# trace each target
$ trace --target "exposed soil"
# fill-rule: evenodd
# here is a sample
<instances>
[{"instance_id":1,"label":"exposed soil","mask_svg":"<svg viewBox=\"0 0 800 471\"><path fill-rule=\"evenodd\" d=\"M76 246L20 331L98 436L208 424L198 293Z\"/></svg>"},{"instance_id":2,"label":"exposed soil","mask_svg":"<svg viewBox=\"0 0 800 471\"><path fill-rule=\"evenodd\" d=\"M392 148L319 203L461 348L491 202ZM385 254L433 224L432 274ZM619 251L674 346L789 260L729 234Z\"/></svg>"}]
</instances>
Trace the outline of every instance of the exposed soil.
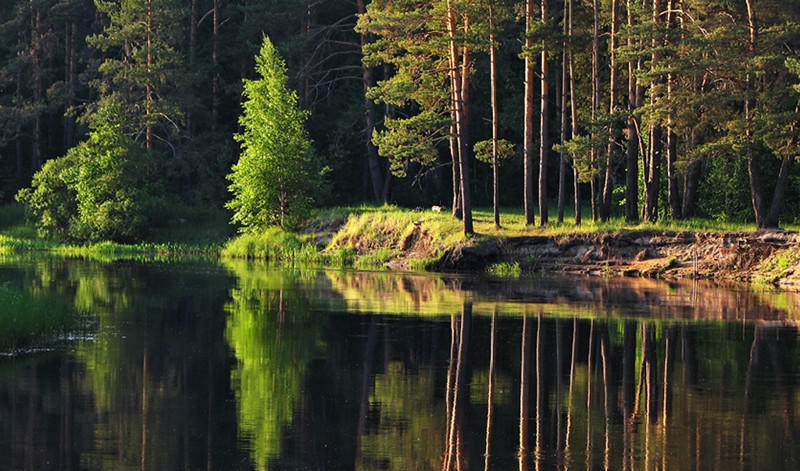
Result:
<instances>
[{"instance_id":1,"label":"exposed soil","mask_svg":"<svg viewBox=\"0 0 800 471\"><path fill-rule=\"evenodd\" d=\"M693 278L720 281L758 281L773 284L785 289L800 290L800 233L778 230L750 232L646 231L626 231L599 233L583 233L549 236L497 237L478 237L467 243L456 247L442 247L421 220L402 235L390 229L379 231L380 237L372 238L357 234L337 238L338 244L351 247L360 255L367 255L381 248L397 249L400 255L387 262L388 269L408 269L411 260L437 260L432 267L436 271L450 272L479 271L494 263L518 263L523 269L563 274L671 279ZM320 246L326 245L334 234L344 227L346 218L331 218L306 229L306 233L313 233Z\"/></svg>"},{"instance_id":2,"label":"exposed soil","mask_svg":"<svg viewBox=\"0 0 800 471\"><path fill-rule=\"evenodd\" d=\"M788 288L800 288L800 234L793 232L773 230L752 233L627 231L615 233L574 234L570 235L517 237L487 240L475 245L450 250L442 257L439 268L443 270L473 270L498 262L517 262L523 267L555 273L660 278L666 279L689 278L748 281L761 280Z\"/></svg>"}]
</instances>

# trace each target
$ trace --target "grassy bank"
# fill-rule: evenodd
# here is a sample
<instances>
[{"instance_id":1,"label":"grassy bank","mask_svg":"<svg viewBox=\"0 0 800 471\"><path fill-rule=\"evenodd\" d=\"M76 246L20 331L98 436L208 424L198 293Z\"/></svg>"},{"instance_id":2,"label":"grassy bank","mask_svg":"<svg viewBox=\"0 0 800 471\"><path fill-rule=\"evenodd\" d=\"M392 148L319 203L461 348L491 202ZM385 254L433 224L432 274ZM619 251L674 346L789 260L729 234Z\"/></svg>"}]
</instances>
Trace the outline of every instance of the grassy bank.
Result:
<instances>
[{"instance_id":1,"label":"grassy bank","mask_svg":"<svg viewBox=\"0 0 800 471\"><path fill-rule=\"evenodd\" d=\"M188 255L217 256L266 260L277 263L340 267L381 268L389 264L398 264L408 268L424 270L433 268L445 252L454 248L477 245L506 237L527 236L556 236L580 233L617 232L628 230L750 232L757 230L753 224L731 223L699 218L683 221L662 220L657 222L626 223L622 217L603 222L592 221L587 208L580 226L575 226L573 214L567 213L562 224L552 219L546 227L527 226L522 209L503 209L501 213L501 228L494 225L491 208L478 208L473 212L475 235L468 237L464 236L461 222L446 212L435 212L429 209L414 210L388 206L370 206L340 207L320 210L303 230L293 234L273 227L259 233L236 234L236 229L229 225L227 212L204 209L175 208L171 214L162 217L145 242L133 245L104 242L82 244L40 238L33 225L25 219L22 207L16 204L0 207L0 253L43 252L66 256L102 259L139 258L147 259ZM504 272L506 267L498 267L497 272Z\"/></svg>"},{"instance_id":2,"label":"grassy bank","mask_svg":"<svg viewBox=\"0 0 800 471\"><path fill-rule=\"evenodd\" d=\"M613 233L631 230L676 231L752 232L756 230L755 224L730 223L698 218L684 221L663 220L655 222L626 223L623 218L615 218L605 222L592 221L589 214L584 214L584 221L579 227L573 223L574 215L568 214L562 224L554 220L545 227L526 225L522 209L503 210L501 217L501 228L494 225L491 208L478 208L473 213L475 234L467 238L463 233L462 223L449 214L430 210L414 210L388 206L335 207L321 212L299 233L287 233L276 228L257 234L244 234L229 241L221 251L222 256L270 260L274 262L362 268L382 268L388 264L423 270L434 268L441 257L450 249L467 246L475 246L508 237L529 236L556 236L580 233ZM493 269L496 274L519 274L519 265L512 268L501 266Z\"/></svg>"},{"instance_id":3,"label":"grassy bank","mask_svg":"<svg viewBox=\"0 0 800 471\"><path fill-rule=\"evenodd\" d=\"M87 243L76 243L71 241L42 237L38 234L35 225L26 219L23 207L18 204L0 205L0 253L31 253L39 252L71 257L80 257L106 260L140 258L147 259L176 256L217 256L225 243L235 233L235 229L228 222L229 216L226 212L202 209L176 208L174 214L162 216L158 225L153 227L145 241L135 244L124 244L106 241Z\"/></svg>"}]
</instances>

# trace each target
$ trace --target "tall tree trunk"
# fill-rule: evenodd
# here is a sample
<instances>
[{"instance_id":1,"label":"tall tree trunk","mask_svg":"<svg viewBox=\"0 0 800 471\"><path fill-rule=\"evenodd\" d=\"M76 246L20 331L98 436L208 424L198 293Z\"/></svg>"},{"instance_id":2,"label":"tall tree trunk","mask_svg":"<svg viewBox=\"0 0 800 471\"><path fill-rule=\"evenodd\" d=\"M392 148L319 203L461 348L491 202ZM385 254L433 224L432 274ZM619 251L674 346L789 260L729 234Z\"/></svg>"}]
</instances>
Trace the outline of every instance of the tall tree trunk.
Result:
<instances>
[{"instance_id":1,"label":"tall tree trunk","mask_svg":"<svg viewBox=\"0 0 800 471\"><path fill-rule=\"evenodd\" d=\"M667 132L667 162L668 184L668 197L671 219L679 219L681 216L681 206L678 185L678 176L676 172L675 164L677 160L677 143L678 137L673 128L673 122L671 112L666 119L668 119ZM669 0L668 5L666 22L670 30L675 28L676 9L675 0ZM670 72L667 76L667 97L670 101L673 97L673 91L675 84L676 77L674 72Z\"/></svg>"},{"instance_id":2,"label":"tall tree trunk","mask_svg":"<svg viewBox=\"0 0 800 471\"><path fill-rule=\"evenodd\" d=\"M218 134L219 120L219 111L221 103L220 63L219 59L220 19L220 4L221 0L213 0L212 53L212 65L213 69L212 88L212 106L211 129L213 135Z\"/></svg>"},{"instance_id":3,"label":"tall tree trunk","mask_svg":"<svg viewBox=\"0 0 800 471\"><path fill-rule=\"evenodd\" d=\"M524 62L524 164L524 203L525 221L528 226L535 223L534 206L534 101L534 84L535 76L533 56L526 52ZM525 8L526 32L530 31L533 26L534 18L534 0L526 0ZM526 33L525 47L529 52L534 45L532 40Z\"/></svg>"},{"instance_id":4,"label":"tall tree trunk","mask_svg":"<svg viewBox=\"0 0 800 471\"><path fill-rule=\"evenodd\" d=\"M662 126L658 123L653 123L650 134L649 153L647 174L645 183L647 187L645 207L645 216L648 221L655 221L658 217L658 205L660 185L662 145ZM651 71L655 71L659 60L661 59L661 54L657 49L662 45L662 41L657 32L652 41L653 49ZM663 0L653 0L652 5L652 13L653 21L656 26L662 21L661 19ZM656 77L651 88L651 104L657 102L659 98L656 91L661 82L660 78Z\"/></svg>"},{"instance_id":5,"label":"tall tree trunk","mask_svg":"<svg viewBox=\"0 0 800 471\"><path fill-rule=\"evenodd\" d=\"M76 92L77 79L78 33L78 25L77 21L71 21L66 24L65 37L65 68L64 73L69 95L66 105L67 110L71 109L75 103L74 97ZM75 145L75 118L65 113L63 120L63 152L65 153Z\"/></svg>"},{"instance_id":6,"label":"tall tree trunk","mask_svg":"<svg viewBox=\"0 0 800 471\"><path fill-rule=\"evenodd\" d=\"M617 85L618 67L616 57L617 41L619 25L618 0L611 0L611 26L609 46L610 56L609 99L609 114L613 115L617 109ZM609 135L606 155L604 185L602 198L601 219L605 221L610 218L613 188L613 176L612 167L614 159L616 144L616 136L617 130L613 120L609 125Z\"/></svg>"},{"instance_id":7,"label":"tall tree trunk","mask_svg":"<svg viewBox=\"0 0 800 471\"><path fill-rule=\"evenodd\" d=\"M599 69L600 65L599 46L599 9L598 0L592 0L592 13L593 17L592 36L592 79L591 116L592 123L595 123L597 119L597 113L599 106ZM598 219L597 197L597 177L593 177L590 183L592 218L594 222ZM590 167L594 172L598 157L596 149L593 144L590 155Z\"/></svg>"},{"instance_id":8,"label":"tall tree trunk","mask_svg":"<svg viewBox=\"0 0 800 471\"><path fill-rule=\"evenodd\" d=\"M152 71L153 59L152 55L153 11L152 1L148 0L147 5L146 28L147 28L146 45L146 61L145 63L147 76L147 80L145 102L146 128L145 130L146 150L151 151L153 147L153 129L151 121L151 117L153 109L153 90L151 82L152 80Z\"/></svg>"},{"instance_id":9,"label":"tall tree trunk","mask_svg":"<svg viewBox=\"0 0 800 471\"><path fill-rule=\"evenodd\" d=\"M383 180L381 172L378 151L372 140L373 132L376 126L377 116L377 107L374 101L366 96L369 89L375 86L374 69L362 62L362 79L364 92L365 114L366 121L365 132L365 156L370 178L374 200L378 202L381 201L383 193ZM366 13L365 0L357 0L357 9L360 16ZM360 35L360 42L362 50L371 40L365 32Z\"/></svg>"},{"instance_id":10,"label":"tall tree trunk","mask_svg":"<svg viewBox=\"0 0 800 471\"><path fill-rule=\"evenodd\" d=\"M785 197L785 194L789 179L790 169L794 156L787 154L783 157L781 167L779 173L778 179L775 186L769 210L763 222L763 228L777 228L779 223L779 218Z\"/></svg>"},{"instance_id":11,"label":"tall tree trunk","mask_svg":"<svg viewBox=\"0 0 800 471\"><path fill-rule=\"evenodd\" d=\"M197 55L198 33L199 9L199 0L192 0L189 21L189 66L192 73L195 73ZM193 111L187 111L186 116L186 129L189 136L193 136L196 132L196 125Z\"/></svg>"},{"instance_id":12,"label":"tall tree trunk","mask_svg":"<svg viewBox=\"0 0 800 471\"><path fill-rule=\"evenodd\" d=\"M568 130L567 94L568 86L568 54L565 46L561 59L561 77L559 91L560 142L562 149L559 153L558 197L557 221L563 224L566 201L566 156L563 147L567 140ZM567 35L568 27L566 18L568 7L568 0L565 0L564 4L565 20L563 26L563 31L565 38Z\"/></svg>"},{"instance_id":13,"label":"tall tree trunk","mask_svg":"<svg viewBox=\"0 0 800 471\"><path fill-rule=\"evenodd\" d=\"M628 63L628 111L627 132L628 136L626 160L626 205L625 209L626 221L633 222L638 220L638 203L639 193L638 189L639 171L638 165L639 133L640 124L635 113L638 103L638 86L635 74L637 70L637 61L631 57ZM635 23L632 0L627 0L627 23L629 30L627 40L629 50L634 50L635 40L631 31Z\"/></svg>"},{"instance_id":14,"label":"tall tree trunk","mask_svg":"<svg viewBox=\"0 0 800 471\"><path fill-rule=\"evenodd\" d=\"M30 42L32 65L32 80L34 108L34 115L32 127L31 169L31 173L37 172L42 164L42 120L41 115L44 108L44 87L43 85L44 77L41 36L40 28L42 21L42 14L40 9L34 0L30 0L31 14L31 19Z\"/></svg>"},{"instance_id":15,"label":"tall tree trunk","mask_svg":"<svg viewBox=\"0 0 800 471\"><path fill-rule=\"evenodd\" d=\"M749 179L751 194L751 199L757 227L765 227L766 217L766 204L761 182L760 169L757 150L753 141L753 119L756 105L755 92L755 79L753 73L748 73L746 79L745 122L746 143ZM747 11L747 19L750 32L748 48L751 59L755 56L758 38L758 24L754 9L754 0L745 0Z\"/></svg>"},{"instance_id":16,"label":"tall tree trunk","mask_svg":"<svg viewBox=\"0 0 800 471\"><path fill-rule=\"evenodd\" d=\"M494 18L494 6L491 2L489 5L490 51L490 75L492 126L492 160L493 182L493 213L494 223L497 228L501 227L499 210L500 200L499 190L498 133L497 79L496 54L497 49ZM487 442L487 452L488 450L488 440Z\"/></svg>"},{"instance_id":17,"label":"tall tree trunk","mask_svg":"<svg viewBox=\"0 0 800 471\"><path fill-rule=\"evenodd\" d=\"M548 83L549 79L549 64L548 43L546 39L542 39L540 90L540 107L541 111L540 120L540 149L538 189L539 209L540 216L539 221L539 226L544 226L547 224L549 211L547 197L547 174L549 147L548 131L549 117ZM549 19L547 0L541 0L541 17L542 23L546 24Z\"/></svg>"},{"instance_id":18,"label":"tall tree trunk","mask_svg":"<svg viewBox=\"0 0 800 471\"><path fill-rule=\"evenodd\" d=\"M570 99L571 129L571 135L574 139L578 134L578 127L575 86L575 76L574 55L572 49L573 27L574 27L573 14L573 0L568 0L568 8L567 12L569 16L568 25L568 31L567 35L570 43L569 54L569 77ZM573 160L573 179L575 223L578 227L582 221L581 196L579 174L577 166Z\"/></svg>"},{"instance_id":19,"label":"tall tree trunk","mask_svg":"<svg viewBox=\"0 0 800 471\"><path fill-rule=\"evenodd\" d=\"M461 73L461 82L458 93L461 116L459 122L460 169L460 184L462 203L464 235L470 235L474 233L473 225L470 182L470 141L469 137L470 117L470 91L472 62L470 47L466 45L462 48ZM471 21L468 15L464 17L464 28L463 32L465 37L470 35Z\"/></svg>"},{"instance_id":20,"label":"tall tree trunk","mask_svg":"<svg viewBox=\"0 0 800 471\"><path fill-rule=\"evenodd\" d=\"M457 31L455 13L452 0L447 0L447 22L449 49L450 81L451 86L452 114L455 132L454 136L455 142L451 144L451 148L456 147L459 163L458 168L459 172L458 181L454 188L458 187L460 194L460 201L462 208L462 218L465 234L473 234L473 228L469 192L469 177L466 139L465 106L465 96L463 88L468 82L462 75L463 71L467 71L468 64L465 64L462 72L461 58L456 40ZM468 50L464 49L463 54L466 63L469 57ZM466 22L464 28L469 28Z\"/></svg>"}]
</instances>

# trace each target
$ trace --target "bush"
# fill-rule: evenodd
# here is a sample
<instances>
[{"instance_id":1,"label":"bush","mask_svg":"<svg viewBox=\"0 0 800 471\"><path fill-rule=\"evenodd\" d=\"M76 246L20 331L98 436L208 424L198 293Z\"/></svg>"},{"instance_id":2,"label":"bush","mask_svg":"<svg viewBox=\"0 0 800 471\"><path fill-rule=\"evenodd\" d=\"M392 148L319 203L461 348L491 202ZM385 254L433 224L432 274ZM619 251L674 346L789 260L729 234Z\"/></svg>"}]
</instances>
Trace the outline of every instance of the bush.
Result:
<instances>
[{"instance_id":1,"label":"bush","mask_svg":"<svg viewBox=\"0 0 800 471\"><path fill-rule=\"evenodd\" d=\"M123 132L126 113L120 104L108 99L93 115L92 128L87 140L70 149L66 155L46 163L34 177L31 188L18 192L18 199L29 207L39 230L43 235L64 236L83 241L111 240L119 242L135 242L144 237L149 224L148 214L153 204L152 161L148 153Z\"/></svg>"}]
</instances>

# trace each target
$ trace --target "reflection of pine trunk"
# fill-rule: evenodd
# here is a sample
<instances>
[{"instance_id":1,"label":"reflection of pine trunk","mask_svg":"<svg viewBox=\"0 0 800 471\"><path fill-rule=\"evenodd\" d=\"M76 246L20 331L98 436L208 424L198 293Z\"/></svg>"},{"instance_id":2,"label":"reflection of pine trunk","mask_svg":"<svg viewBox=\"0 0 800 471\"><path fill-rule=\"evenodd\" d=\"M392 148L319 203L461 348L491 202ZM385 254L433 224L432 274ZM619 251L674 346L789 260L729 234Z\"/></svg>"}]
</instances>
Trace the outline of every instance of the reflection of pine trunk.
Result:
<instances>
[{"instance_id":1,"label":"reflection of pine trunk","mask_svg":"<svg viewBox=\"0 0 800 471\"><path fill-rule=\"evenodd\" d=\"M559 318L556 322L556 388L554 412L556 415L556 423L557 431L556 448L558 460L558 468L563 464L563 456L562 451L564 447L563 438L563 425L562 402L563 380L563 331L562 322Z\"/></svg>"},{"instance_id":2,"label":"reflection of pine trunk","mask_svg":"<svg viewBox=\"0 0 800 471\"><path fill-rule=\"evenodd\" d=\"M624 413L623 428L623 463L622 468L627 471L633 469L633 439L635 423L635 384L636 340L636 323L633 321L626 321L624 327L623 352L623 407Z\"/></svg>"},{"instance_id":3,"label":"reflection of pine trunk","mask_svg":"<svg viewBox=\"0 0 800 471\"><path fill-rule=\"evenodd\" d=\"M744 465L745 453L745 448L747 425L747 418L749 413L750 403L750 399L752 395L752 381L754 373L760 361L760 350L761 332L760 325L756 323L753 334L753 340L751 345L749 361L746 378L743 402L742 415L740 422L740 441L739 448L740 468Z\"/></svg>"},{"instance_id":4,"label":"reflection of pine trunk","mask_svg":"<svg viewBox=\"0 0 800 471\"><path fill-rule=\"evenodd\" d=\"M206 467L206 471L212 471L216 468L214 464L212 450L215 449L216 443L214 432L217 425L216 408L216 393L215 395L216 382L213 349L208 349L208 373L207 418L206 443L207 450Z\"/></svg>"},{"instance_id":5,"label":"reflection of pine trunk","mask_svg":"<svg viewBox=\"0 0 800 471\"><path fill-rule=\"evenodd\" d=\"M667 469L667 454L666 452L668 444L667 438L668 434L668 426L671 407L672 389L672 373L674 369L675 349L675 345L677 341L677 329L673 326L668 328L665 343L665 347L663 373L663 391L661 421L661 435L662 469Z\"/></svg>"},{"instance_id":6,"label":"reflection of pine trunk","mask_svg":"<svg viewBox=\"0 0 800 471\"><path fill-rule=\"evenodd\" d=\"M362 383L358 422L356 435L355 464L356 469L360 467L362 458L362 441L365 431L368 412L369 400L369 392L371 381L372 360L377 343L377 332L378 328L377 321L377 316L372 314L363 357Z\"/></svg>"},{"instance_id":7,"label":"reflection of pine trunk","mask_svg":"<svg viewBox=\"0 0 800 471\"><path fill-rule=\"evenodd\" d=\"M569 386L567 410L564 455L565 459L564 461L568 463L570 460L570 450L571 436L574 386L577 345L577 318L573 318L573 322L572 343L570 360L569 381Z\"/></svg>"},{"instance_id":8,"label":"reflection of pine trunk","mask_svg":"<svg viewBox=\"0 0 800 471\"><path fill-rule=\"evenodd\" d=\"M696 385L698 381L698 364L696 338L694 330L686 327L681 327L682 339L682 348L683 372L683 380L686 385Z\"/></svg>"},{"instance_id":9,"label":"reflection of pine trunk","mask_svg":"<svg viewBox=\"0 0 800 471\"><path fill-rule=\"evenodd\" d=\"M641 375L640 380L643 380L646 413L647 413L649 423L656 423L658 414L657 407L657 373L656 369L657 365L657 361L655 347L655 335L654 331L648 328L647 324L642 323L642 356Z\"/></svg>"},{"instance_id":10,"label":"reflection of pine trunk","mask_svg":"<svg viewBox=\"0 0 800 471\"><path fill-rule=\"evenodd\" d=\"M777 331L767 339L767 345L776 382L776 387L780 401L782 402L782 409L786 436L789 443L795 443L795 436L794 432L795 428L794 414L790 412L794 410L792 390L790 386L784 382L785 372L783 358L780 354L775 336L780 333ZM787 469L797 469L797 456L795 447L789 445L788 450L788 458Z\"/></svg>"},{"instance_id":11,"label":"reflection of pine trunk","mask_svg":"<svg viewBox=\"0 0 800 471\"><path fill-rule=\"evenodd\" d=\"M594 320L590 320L590 331L588 344L587 367L587 394L586 401L587 419L586 442L585 461L586 459L586 468L591 470L592 464L592 443L591 428L590 424L592 423L592 380L593 358L593 344L595 332Z\"/></svg>"},{"instance_id":12,"label":"reflection of pine trunk","mask_svg":"<svg viewBox=\"0 0 800 471\"><path fill-rule=\"evenodd\" d=\"M37 379L38 375L35 367L30 368L30 375L29 379L30 385L26 426L25 433L25 451L24 456L25 470L33 470L37 469L36 450L35 441L37 424L37 402L36 400L39 395L38 388L38 383Z\"/></svg>"},{"instance_id":13,"label":"reflection of pine trunk","mask_svg":"<svg viewBox=\"0 0 800 471\"><path fill-rule=\"evenodd\" d=\"M141 410L142 414L141 441L141 468L143 471L147 469L147 463L146 459L147 453L147 423L148 407L147 384L148 371L147 350L147 342L145 338L145 342L142 357L142 387Z\"/></svg>"},{"instance_id":14,"label":"reflection of pine trunk","mask_svg":"<svg viewBox=\"0 0 800 471\"><path fill-rule=\"evenodd\" d=\"M68 471L73 469L72 457L73 455L73 430L74 426L73 415L73 379L71 369L71 362L66 358L62 358L60 370L60 377L62 400L60 415L59 447L60 457L59 461L61 470Z\"/></svg>"},{"instance_id":15,"label":"reflection of pine trunk","mask_svg":"<svg viewBox=\"0 0 800 471\"><path fill-rule=\"evenodd\" d=\"M494 392L496 343L496 324L498 313L497 305L495 306L492 317L491 325L490 346L489 371L488 385L487 404L486 436L485 445L485 465L484 467L485 471L489 471L491 432L493 421Z\"/></svg>"},{"instance_id":16,"label":"reflection of pine trunk","mask_svg":"<svg viewBox=\"0 0 800 471\"><path fill-rule=\"evenodd\" d=\"M605 437L604 444L604 470L610 470L610 457L611 449L610 437L611 407L611 397L612 399L609 365L610 358L609 335L607 326L604 326L600 335L600 347L602 366L603 385L604 397L604 425L605 423L604 432Z\"/></svg>"},{"instance_id":17,"label":"reflection of pine trunk","mask_svg":"<svg viewBox=\"0 0 800 471\"><path fill-rule=\"evenodd\" d=\"M546 392L544 386L544 354L543 321L542 311L540 310L538 314L537 326L536 349L536 430L535 457L535 466L536 470L542 469L544 456L543 420L545 411L545 400Z\"/></svg>"},{"instance_id":18,"label":"reflection of pine trunk","mask_svg":"<svg viewBox=\"0 0 800 471\"><path fill-rule=\"evenodd\" d=\"M452 397L448 414L446 453L444 458L443 469L446 471L463 469L463 447L464 449L463 436L464 419L467 383L466 378L469 332L472 314L472 306L471 301L465 301L462 312L456 352L451 347L451 352L456 354L455 374L452 383L452 394L448 393ZM451 367L452 369L453 356L451 356Z\"/></svg>"},{"instance_id":19,"label":"reflection of pine trunk","mask_svg":"<svg viewBox=\"0 0 800 471\"><path fill-rule=\"evenodd\" d=\"M528 320L527 313L525 313L523 318L522 335L522 344L520 382L520 406L519 429L519 446L518 453L519 467L520 471L528 470L528 442L529 408L529 368L528 364L530 353L531 331L531 326Z\"/></svg>"}]
</instances>

